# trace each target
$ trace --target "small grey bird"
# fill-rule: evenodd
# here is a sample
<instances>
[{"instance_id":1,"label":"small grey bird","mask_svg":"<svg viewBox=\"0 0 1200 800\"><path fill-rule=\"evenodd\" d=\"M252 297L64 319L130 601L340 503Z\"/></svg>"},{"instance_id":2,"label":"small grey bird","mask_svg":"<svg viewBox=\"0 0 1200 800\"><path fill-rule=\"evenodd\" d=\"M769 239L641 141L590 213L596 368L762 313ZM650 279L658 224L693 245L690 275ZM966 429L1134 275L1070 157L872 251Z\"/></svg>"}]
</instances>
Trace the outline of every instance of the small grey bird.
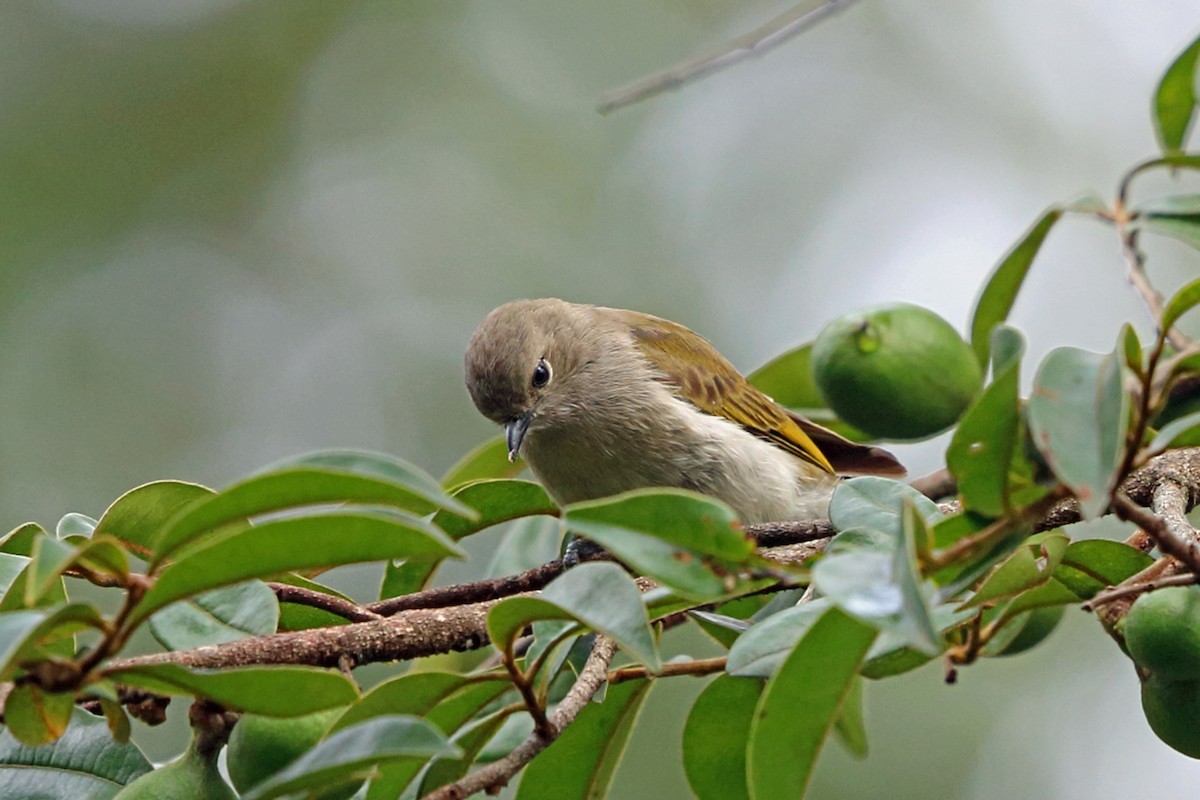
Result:
<instances>
[{"instance_id":1,"label":"small grey bird","mask_svg":"<svg viewBox=\"0 0 1200 800\"><path fill-rule=\"evenodd\" d=\"M854 443L785 409L750 384L705 339L677 323L639 312L570 303L557 298L513 301L493 310L476 329L465 356L466 384L473 401L482 414L505 428L511 460L521 454L557 503L566 504L645 487L681 487L724 500L746 523L824 517L839 473L904 475L904 468L886 450Z\"/></svg>"}]
</instances>

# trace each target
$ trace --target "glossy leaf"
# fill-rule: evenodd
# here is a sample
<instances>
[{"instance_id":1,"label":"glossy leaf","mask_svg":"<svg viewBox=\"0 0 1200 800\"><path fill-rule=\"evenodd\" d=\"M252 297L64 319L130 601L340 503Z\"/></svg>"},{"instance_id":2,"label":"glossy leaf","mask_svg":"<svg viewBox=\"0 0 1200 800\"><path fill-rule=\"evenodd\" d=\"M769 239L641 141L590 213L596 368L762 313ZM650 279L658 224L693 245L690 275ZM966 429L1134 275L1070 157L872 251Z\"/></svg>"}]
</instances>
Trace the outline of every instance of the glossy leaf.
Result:
<instances>
[{"instance_id":1,"label":"glossy leaf","mask_svg":"<svg viewBox=\"0 0 1200 800\"><path fill-rule=\"evenodd\" d=\"M332 730L340 730L344 722L357 722L385 713L405 713L423 717L448 735L455 732L483 708L512 687L506 679L465 684L463 676L440 673L414 673L381 684L343 715ZM398 797L420 772L428 759L417 757L396 760L380 767L379 773L369 784L367 800ZM478 742L469 737L454 742L463 750L463 759L474 759L488 741ZM449 775L459 771L449 764L463 764L460 760L446 758L447 764L439 770L439 775ZM446 676L422 680L422 674ZM475 735L483 735L476 729Z\"/></svg>"},{"instance_id":2,"label":"glossy leaf","mask_svg":"<svg viewBox=\"0 0 1200 800\"><path fill-rule=\"evenodd\" d=\"M135 622L176 601L208 590L278 573L397 558L435 559L463 553L435 527L423 519L397 514L369 514L329 513L273 520L254 526L247 525L189 550L162 570L154 584L130 616Z\"/></svg>"},{"instance_id":3,"label":"glossy leaf","mask_svg":"<svg viewBox=\"0 0 1200 800\"><path fill-rule=\"evenodd\" d=\"M757 623L739 637L731 648L727 658L726 671L733 676L767 678L771 677L811 627L832 605L828 598L817 598L777 613Z\"/></svg>"},{"instance_id":4,"label":"glossy leaf","mask_svg":"<svg viewBox=\"0 0 1200 800\"><path fill-rule=\"evenodd\" d=\"M901 515L902 501L909 499L927 522L934 524L943 517L935 502L903 483L881 477L865 476L842 481L834 491L829 510L831 522L836 530L841 531L857 528L871 529L899 536L901 529Z\"/></svg>"},{"instance_id":5,"label":"glossy leaf","mask_svg":"<svg viewBox=\"0 0 1200 800\"><path fill-rule=\"evenodd\" d=\"M901 628L909 634L909 642L918 650L933 655L941 652L942 644L932 620L928 591L921 574L919 563L919 554L928 553L932 537L929 527L911 500L904 500L902 514L902 537L893 555L892 574L901 594Z\"/></svg>"},{"instance_id":6,"label":"glossy leaf","mask_svg":"<svg viewBox=\"0 0 1200 800\"><path fill-rule=\"evenodd\" d=\"M778 356L747 375L749 382L781 405L792 408L826 408L825 403L815 383L811 362L812 342L798 346Z\"/></svg>"},{"instance_id":7,"label":"glossy leaf","mask_svg":"<svg viewBox=\"0 0 1200 800\"><path fill-rule=\"evenodd\" d=\"M62 574L69 569L79 567L87 570L94 574L122 581L129 576L129 561L126 552L117 539L106 535L98 535L91 538L74 537L66 542L42 536L34 542L34 555L30 568L30 579L26 582L24 602L26 606L35 606L56 587Z\"/></svg>"},{"instance_id":8,"label":"glossy leaf","mask_svg":"<svg viewBox=\"0 0 1200 800\"><path fill-rule=\"evenodd\" d=\"M1123 450L1128 422L1128 397L1123 388L1123 371L1118 354L1101 355L1063 346L1050 352L1039 368L1027 407L1028 423L1035 445L1058 478L1069 487L1079 500L1082 515L1087 520L1106 511Z\"/></svg>"},{"instance_id":9,"label":"glossy leaf","mask_svg":"<svg viewBox=\"0 0 1200 800\"><path fill-rule=\"evenodd\" d=\"M1155 234L1169 237L1200 250L1200 218L1173 216L1148 215L1137 222L1137 227Z\"/></svg>"},{"instance_id":10,"label":"glossy leaf","mask_svg":"<svg viewBox=\"0 0 1200 800\"><path fill-rule=\"evenodd\" d=\"M1120 542L1096 539L1073 542L1067 548L1054 574L1054 578L1067 587L1081 600L1086 600L1108 587L1117 585L1152 564L1154 560L1151 556L1135 548Z\"/></svg>"},{"instance_id":11,"label":"glossy leaf","mask_svg":"<svg viewBox=\"0 0 1200 800\"><path fill-rule=\"evenodd\" d=\"M198 484L179 481L166 480L144 484L128 491L111 504L98 521L95 534L112 536L123 542L133 551L147 558L153 554L153 544L168 522L185 507L194 502L213 494L213 490Z\"/></svg>"},{"instance_id":12,"label":"glossy leaf","mask_svg":"<svg viewBox=\"0 0 1200 800\"><path fill-rule=\"evenodd\" d=\"M1143 373L1143 347L1136 331L1130 323L1123 323L1119 339L1125 363L1132 371L1139 375Z\"/></svg>"},{"instance_id":13,"label":"glossy leaf","mask_svg":"<svg viewBox=\"0 0 1200 800\"><path fill-rule=\"evenodd\" d=\"M1060 208L1052 207L1043 213L1030 229L1026 231L1014 246L1001 260L989 278L976 304L971 323L971 345L982 368L986 366L990 356L991 335L994 328L1005 321L1014 304L1031 265L1051 229L1063 213Z\"/></svg>"},{"instance_id":14,"label":"glossy leaf","mask_svg":"<svg viewBox=\"0 0 1200 800\"><path fill-rule=\"evenodd\" d=\"M1163 309L1161 324L1165 329L1174 325L1177 320L1190 310L1200 303L1200 278L1187 284L1176 292L1167 302Z\"/></svg>"},{"instance_id":15,"label":"glossy leaf","mask_svg":"<svg viewBox=\"0 0 1200 800\"><path fill-rule=\"evenodd\" d=\"M1194 41L1172 62L1161 79L1155 93L1153 108L1154 125L1161 149L1167 154L1179 153L1183 148L1195 116L1198 101L1197 88L1197 64L1200 57L1200 37Z\"/></svg>"},{"instance_id":16,"label":"glossy leaf","mask_svg":"<svg viewBox=\"0 0 1200 800\"><path fill-rule=\"evenodd\" d=\"M726 591L725 568L712 569L704 558L711 557L727 564L744 563L755 554L754 544L745 534L732 510L717 500L683 490L653 489L629 492L612 498L576 504L565 508L564 518L569 529L586 537L600 545L637 571L694 599L705 600L721 595Z\"/></svg>"},{"instance_id":17,"label":"glossy leaf","mask_svg":"<svg viewBox=\"0 0 1200 800\"><path fill-rule=\"evenodd\" d=\"M81 603L59 605L53 608L16 611L0 614L0 681L11 679L19 663L42 656L42 648L49 642L71 636L75 632L88 628L103 630L104 621L92 606Z\"/></svg>"},{"instance_id":18,"label":"glossy leaf","mask_svg":"<svg viewBox=\"0 0 1200 800\"><path fill-rule=\"evenodd\" d=\"M278 773L243 795L243 800L266 800L299 792L315 794L318 789L332 788L362 777L371 768L401 759L413 757L458 756L461 752L434 725L417 717L398 715L389 715L373 718L333 733Z\"/></svg>"},{"instance_id":19,"label":"glossy leaf","mask_svg":"<svg viewBox=\"0 0 1200 800\"><path fill-rule=\"evenodd\" d=\"M555 741L527 767L516 796L518 800L591 800L605 797L651 683L647 680L634 680L607 687L603 702L589 703Z\"/></svg>"},{"instance_id":20,"label":"glossy leaf","mask_svg":"<svg viewBox=\"0 0 1200 800\"><path fill-rule=\"evenodd\" d=\"M268 635L276 632L280 611L274 592L261 581L250 581L207 592L167 606L156 613L149 620L149 627L156 640L169 650L179 650L233 641L252 636Z\"/></svg>"},{"instance_id":21,"label":"glossy leaf","mask_svg":"<svg viewBox=\"0 0 1200 800\"><path fill-rule=\"evenodd\" d=\"M749 795L754 800L793 800L803 796L818 755L836 720L843 702L852 687L859 668L876 635L877 630L832 607L814 623L767 684L753 715L747 754Z\"/></svg>"},{"instance_id":22,"label":"glossy leaf","mask_svg":"<svg viewBox=\"0 0 1200 800\"><path fill-rule=\"evenodd\" d=\"M114 742L104 719L75 708L66 732L53 744L37 748L28 747L19 743L9 730L0 730L0 787L5 798L59 798L63 800L109 800L125 785L152 769L151 764L134 744Z\"/></svg>"},{"instance_id":23,"label":"glossy leaf","mask_svg":"<svg viewBox=\"0 0 1200 800\"><path fill-rule=\"evenodd\" d=\"M1019 615L1032 609L1075 604L1081 599L1066 585L1052 577L1051 579L1017 596L1002 608L997 617L996 625L1000 627Z\"/></svg>"},{"instance_id":24,"label":"glossy leaf","mask_svg":"<svg viewBox=\"0 0 1200 800\"><path fill-rule=\"evenodd\" d=\"M489 439L466 454L443 475L440 483L445 489L450 490L478 480L514 478L526 468L524 460L510 461L508 457L508 448L505 436L501 435Z\"/></svg>"},{"instance_id":25,"label":"glossy leaf","mask_svg":"<svg viewBox=\"0 0 1200 800\"><path fill-rule=\"evenodd\" d=\"M471 519L441 511L433 517L433 522L455 541L511 520L541 515L558 516L559 508L539 484L520 480L483 480L463 486L453 492L454 499L475 511L475 516ZM438 565L437 561L412 561L399 564L387 563L379 598L385 599L411 593L425 588Z\"/></svg>"},{"instance_id":26,"label":"glossy leaf","mask_svg":"<svg viewBox=\"0 0 1200 800\"><path fill-rule=\"evenodd\" d=\"M1011 465L1021 443L1020 390L1019 362L1024 350L1023 336L1015 330L1002 325L996 328L992 337L993 379L959 422L946 454L947 467L957 480L960 495L966 508L993 517L1002 516L1010 506L1010 487Z\"/></svg>"},{"instance_id":27,"label":"glossy leaf","mask_svg":"<svg viewBox=\"0 0 1200 800\"><path fill-rule=\"evenodd\" d=\"M457 781L467 774L471 766L483 749L496 735L507 720L511 718L511 712L505 708L465 726L450 741L462 751L462 756L455 758L442 757L434 760L422 777L418 795L423 797L436 788Z\"/></svg>"},{"instance_id":28,"label":"glossy leaf","mask_svg":"<svg viewBox=\"0 0 1200 800\"><path fill-rule=\"evenodd\" d=\"M338 671L302 666L260 666L225 669L218 671L195 671L170 663L134 665L105 672L105 677L116 682L164 694L203 697L235 710L277 717L295 717L350 704L358 699L357 686Z\"/></svg>"},{"instance_id":29,"label":"glossy leaf","mask_svg":"<svg viewBox=\"0 0 1200 800\"><path fill-rule=\"evenodd\" d=\"M56 536L60 539L74 536L79 537L91 537L96 527L98 521L89 516L74 511L61 517L56 526L55 531Z\"/></svg>"},{"instance_id":30,"label":"glossy leaf","mask_svg":"<svg viewBox=\"0 0 1200 800\"><path fill-rule=\"evenodd\" d=\"M426 514L440 508L468 516L475 515L472 510L445 494L433 478L404 462L384 456L346 451L328 451L291 461L275 470L256 475L186 509L154 541L156 564L193 539L230 524L239 524L250 518L303 507L345 503L369 506L388 506L417 514Z\"/></svg>"},{"instance_id":31,"label":"glossy leaf","mask_svg":"<svg viewBox=\"0 0 1200 800\"><path fill-rule=\"evenodd\" d=\"M1154 437L1149 446L1149 452L1154 455L1168 450L1195 446L1200 445L1200 412L1195 412L1173 420L1161 428Z\"/></svg>"},{"instance_id":32,"label":"glossy leaf","mask_svg":"<svg viewBox=\"0 0 1200 800\"><path fill-rule=\"evenodd\" d=\"M0 553L4 553L28 557L32 555L32 544L38 537L51 535L47 530L36 522L27 522L10 531L0 538Z\"/></svg>"},{"instance_id":33,"label":"glossy leaf","mask_svg":"<svg viewBox=\"0 0 1200 800\"><path fill-rule=\"evenodd\" d=\"M747 747L753 715L764 686L763 681L722 674L708 684L696 699L688 716L683 733L683 764L689 784L698 800L750 800L747 779Z\"/></svg>"},{"instance_id":34,"label":"glossy leaf","mask_svg":"<svg viewBox=\"0 0 1200 800\"><path fill-rule=\"evenodd\" d=\"M985 604L1013 596L1046 582L1054 573L1068 548L1069 540L1065 535L1052 533L1039 536L1019 547L986 578L975 593L961 608L965 609L976 608Z\"/></svg>"},{"instance_id":35,"label":"glossy leaf","mask_svg":"<svg viewBox=\"0 0 1200 800\"><path fill-rule=\"evenodd\" d=\"M74 708L74 692L50 693L35 684L25 683L16 685L6 698L4 709L4 722L9 731L23 744L33 747L38 747L55 741L65 732Z\"/></svg>"},{"instance_id":36,"label":"glossy leaf","mask_svg":"<svg viewBox=\"0 0 1200 800\"><path fill-rule=\"evenodd\" d=\"M859 758L865 758L868 753L868 742L864 715L862 678L855 678L850 689L845 698L835 723L835 731L839 740L851 754Z\"/></svg>"},{"instance_id":37,"label":"glossy leaf","mask_svg":"<svg viewBox=\"0 0 1200 800\"><path fill-rule=\"evenodd\" d=\"M28 557L0 552L0 598L4 595L27 567L31 561Z\"/></svg>"},{"instance_id":38,"label":"glossy leaf","mask_svg":"<svg viewBox=\"0 0 1200 800\"><path fill-rule=\"evenodd\" d=\"M537 596L520 596L508 598L493 606L488 615L487 625L490 638L498 648L507 649L526 626L537 620L576 620L588 627L611 637L630 655L653 670L658 670L660 663L654 638L650 630L640 591L623 569L613 563L586 563L575 568L553 581Z\"/></svg>"}]
</instances>

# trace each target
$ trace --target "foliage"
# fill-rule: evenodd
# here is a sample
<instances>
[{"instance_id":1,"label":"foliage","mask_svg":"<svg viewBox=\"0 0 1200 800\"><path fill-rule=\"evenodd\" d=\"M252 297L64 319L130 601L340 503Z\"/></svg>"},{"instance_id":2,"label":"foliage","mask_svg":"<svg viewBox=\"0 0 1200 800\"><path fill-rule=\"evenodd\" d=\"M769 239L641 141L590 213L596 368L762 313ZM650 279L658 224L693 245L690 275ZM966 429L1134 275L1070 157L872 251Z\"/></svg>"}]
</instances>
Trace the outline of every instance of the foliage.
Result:
<instances>
[{"instance_id":1,"label":"foliage","mask_svg":"<svg viewBox=\"0 0 1200 800\"><path fill-rule=\"evenodd\" d=\"M1200 301L1200 281L1162 302L1147 279L1139 237L1164 234L1200 249L1200 203L1193 194L1132 203L1131 185L1143 172L1200 170L1200 155L1185 150L1197 103L1197 39L1168 68L1154 95L1154 126L1164 154L1129 169L1110 205L1093 198L1051 206L1003 257L980 294L969 329L971 352L991 379L960 418L945 455L958 501L941 507L910 486L876 477L841 483L829 508L833 535L818 558L767 556L726 506L686 491L650 489L558 510L537 484L518 479L495 441L462 459L441 481L410 464L377 453L325 452L278 464L220 491L180 481L154 481L124 493L96 520L72 513L51 531L31 521L0 538L0 659L5 729L0 738L0 795L107 798L151 769L129 738L129 713L152 724L154 698L182 695L203 708L287 718L337 710L326 734L246 797L312 796L362 785L367 799L445 795L500 786L532 759L517 797L593 798L605 794L648 691L670 676L721 673L696 699L683 734L686 775L698 797L800 797L825 742L834 734L856 753L865 750L861 678L884 679L938 658L957 669L989 656L1018 654L1047 636L1064 607L1088 604L1120 646L1129 598L1171 583L1193 583L1200 568L1169 492L1153 486L1134 504L1128 479L1160 454L1200 443L1200 417L1185 415L1154 431L1161 411L1200 376L1200 350L1175 327ZM1158 333L1146 347L1127 324L1106 354L1059 347L1036 366L1032 396L1019 397L1024 338L1005 322L1044 241L1058 224L1082 216L1114 228L1133 284L1149 305ZM472 585L427 589L443 559L465 557L459 541L509 521L540 518L599 543L642 578L612 563L545 566ZM815 389L806 345L782 356L751 377L777 398L838 426ZM1142 667L1152 722L1170 744L1196 755L1172 709L1200 704L1192 680L1170 682ZM362 693L352 667L486 647L493 649L461 672L412 671ZM313 579L336 566L383 561L387 566L380 596L364 604L327 589ZM730 651L718 659L663 663L658 647L664 629L697 624ZM1126 543L1073 539L1060 525L1113 512L1138 523L1146 533ZM129 657L131 637L147 627L165 650ZM197 734L219 747L228 731L211 722ZM818 600L793 590L814 586Z\"/></svg>"}]
</instances>

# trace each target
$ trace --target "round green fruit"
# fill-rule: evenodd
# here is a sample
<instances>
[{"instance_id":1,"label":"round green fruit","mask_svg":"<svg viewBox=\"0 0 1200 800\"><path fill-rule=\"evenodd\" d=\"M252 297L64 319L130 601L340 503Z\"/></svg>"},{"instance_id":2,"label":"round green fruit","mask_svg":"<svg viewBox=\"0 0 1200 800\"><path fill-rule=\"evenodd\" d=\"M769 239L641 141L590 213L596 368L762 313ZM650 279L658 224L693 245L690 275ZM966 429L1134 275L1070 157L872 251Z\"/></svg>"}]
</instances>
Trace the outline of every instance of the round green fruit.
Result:
<instances>
[{"instance_id":1,"label":"round green fruit","mask_svg":"<svg viewBox=\"0 0 1200 800\"><path fill-rule=\"evenodd\" d=\"M127 785L114 796L112 800L236 800L236 795L220 776L216 763L218 748L207 754L199 753L194 737L188 750L176 759L153 771L146 773Z\"/></svg>"},{"instance_id":2,"label":"round green fruit","mask_svg":"<svg viewBox=\"0 0 1200 800\"><path fill-rule=\"evenodd\" d=\"M1154 732L1162 741L1177 751L1193 758L1200 758L1200 680L1171 681L1153 674L1142 684L1141 693L1142 706L1147 721Z\"/></svg>"},{"instance_id":3,"label":"round green fruit","mask_svg":"<svg viewBox=\"0 0 1200 800\"><path fill-rule=\"evenodd\" d=\"M1125 642L1130 655L1137 664L1160 678L1170 680L1187 680L1200 679L1200 588L1189 586L1185 587L1168 587L1145 593L1136 600L1124 621Z\"/></svg>"},{"instance_id":4,"label":"round green fruit","mask_svg":"<svg viewBox=\"0 0 1200 800\"><path fill-rule=\"evenodd\" d=\"M877 439L908 440L927 438L945 430L955 423L982 388L982 372L973 351L950 324L927 308L909 304L891 304L841 316L825 327L814 342L812 360L815 382L824 400L839 417Z\"/></svg>"},{"instance_id":5,"label":"round green fruit","mask_svg":"<svg viewBox=\"0 0 1200 800\"><path fill-rule=\"evenodd\" d=\"M227 744L227 769L234 785L242 794L277 773L321 740L343 709L333 709L304 716L291 718L275 718L245 713L236 724Z\"/></svg>"}]
</instances>

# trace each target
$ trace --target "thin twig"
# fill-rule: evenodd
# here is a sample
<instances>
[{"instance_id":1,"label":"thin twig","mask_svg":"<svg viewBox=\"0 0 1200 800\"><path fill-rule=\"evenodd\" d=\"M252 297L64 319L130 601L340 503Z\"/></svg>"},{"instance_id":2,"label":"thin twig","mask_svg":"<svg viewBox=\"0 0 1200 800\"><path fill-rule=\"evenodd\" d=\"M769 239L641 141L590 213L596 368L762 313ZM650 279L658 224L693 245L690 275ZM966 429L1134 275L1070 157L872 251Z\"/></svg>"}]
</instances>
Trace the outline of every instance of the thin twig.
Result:
<instances>
[{"instance_id":1,"label":"thin twig","mask_svg":"<svg viewBox=\"0 0 1200 800\"><path fill-rule=\"evenodd\" d=\"M275 593L279 603L290 603L324 610L353 622L359 622L380 619L382 615L350 601L336 596L289 584L274 582L266 583Z\"/></svg>"},{"instance_id":2,"label":"thin twig","mask_svg":"<svg viewBox=\"0 0 1200 800\"><path fill-rule=\"evenodd\" d=\"M1097 594L1081 608L1086 611L1092 611L1099 607L1119 599L1171 586L1185 586L1197 583L1200 577L1193 573L1188 572L1139 583L1125 584Z\"/></svg>"},{"instance_id":3,"label":"thin twig","mask_svg":"<svg viewBox=\"0 0 1200 800\"><path fill-rule=\"evenodd\" d=\"M1200 544L1197 540L1197 533L1185 516L1190 507L1189 494L1177 483L1168 480L1161 482L1154 491L1151 510L1140 506L1121 491L1114 496L1113 508L1120 518L1134 523L1156 540L1161 551L1178 559L1196 574L1200 574Z\"/></svg>"},{"instance_id":4,"label":"thin twig","mask_svg":"<svg viewBox=\"0 0 1200 800\"><path fill-rule=\"evenodd\" d=\"M587 705L605 681L608 669L616 650L616 643L606 636L597 636L590 654L575 683L548 718L552 736L546 739L536 731L506 756L468 775L456 782L439 788L425 795L424 800L460 800L481 791L490 791L503 786L563 731Z\"/></svg>"},{"instance_id":5,"label":"thin twig","mask_svg":"<svg viewBox=\"0 0 1200 800\"><path fill-rule=\"evenodd\" d=\"M608 676L609 683L613 685L631 680L646 678L657 678L687 675L696 676L702 676L724 671L728 657L705 658L679 662L671 662L662 665L659 671L653 672L643 666L630 666L611 671Z\"/></svg>"},{"instance_id":6,"label":"thin twig","mask_svg":"<svg viewBox=\"0 0 1200 800\"><path fill-rule=\"evenodd\" d=\"M439 608L493 600L521 593L540 590L561 574L565 569L561 560L557 559L516 575L463 584L440 587L370 603L365 607L370 611L383 616L389 616L404 610Z\"/></svg>"},{"instance_id":7,"label":"thin twig","mask_svg":"<svg viewBox=\"0 0 1200 800\"><path fill-rule=\"evenodd\" d=\"M685 61L605 93L600 97L597 107L598 113L605 114L695 81L752 57L760 56L850 6L855 0L810 0L783 13L749 34L739 37L715 52Z\"/></svg>"}]
</instances>

